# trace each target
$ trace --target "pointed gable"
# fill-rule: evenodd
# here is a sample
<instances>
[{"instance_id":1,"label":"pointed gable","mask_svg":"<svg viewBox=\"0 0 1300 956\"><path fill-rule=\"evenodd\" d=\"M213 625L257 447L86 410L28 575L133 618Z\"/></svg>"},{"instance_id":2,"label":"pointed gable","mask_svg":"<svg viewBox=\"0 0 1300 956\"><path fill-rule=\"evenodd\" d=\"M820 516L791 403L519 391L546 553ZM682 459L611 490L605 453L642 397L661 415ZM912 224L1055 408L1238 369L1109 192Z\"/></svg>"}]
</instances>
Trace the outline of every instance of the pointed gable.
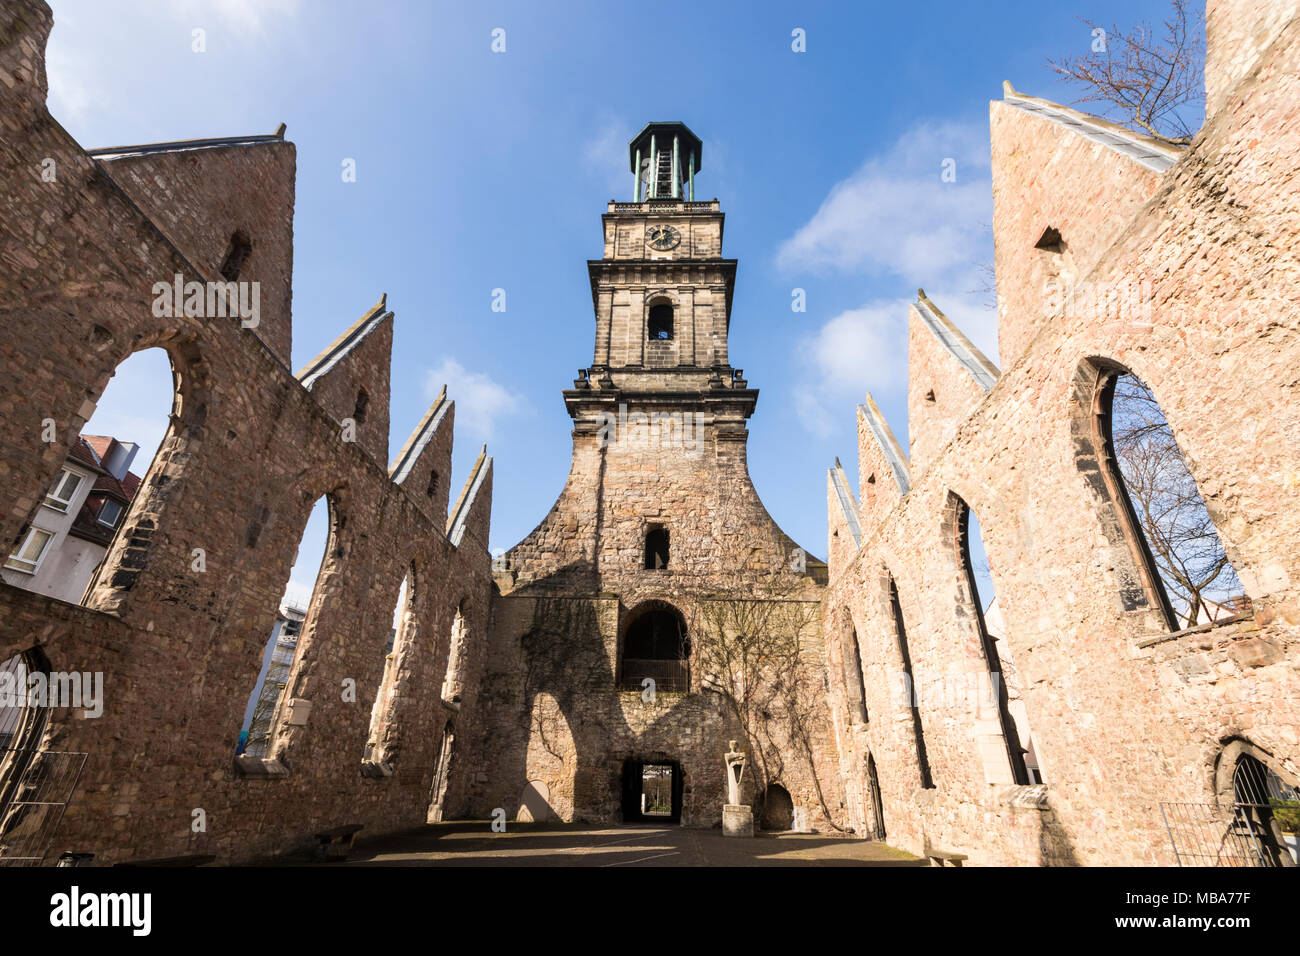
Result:
<instances>
[{"instance_id":1,"label":"pointed gable","mask_svg":"<svg viewBox=\"0 0 1300 956\"><path fill-rule=\"evenodd\" d=\"M923 290L918 290L918 300L909 308L909 373L908 400L910 468L912 474L921 474L937 452L953 438L958 428L983 400L998 378L998 370L925 295Z\"/></svg>"},{"instance_id":2,"label":"pointed gable","mask_svg":"<svg viewBox=\"0 0 1300 956\"><path fill-rule=\"evenodd\" d=\"M388 461L388 447L391 351L394 314L386 308L386 295L296 375L299 380L311 393L321 407L346 430L350 421L353 440L380 463Z\"/></svg>"}]
</instances>

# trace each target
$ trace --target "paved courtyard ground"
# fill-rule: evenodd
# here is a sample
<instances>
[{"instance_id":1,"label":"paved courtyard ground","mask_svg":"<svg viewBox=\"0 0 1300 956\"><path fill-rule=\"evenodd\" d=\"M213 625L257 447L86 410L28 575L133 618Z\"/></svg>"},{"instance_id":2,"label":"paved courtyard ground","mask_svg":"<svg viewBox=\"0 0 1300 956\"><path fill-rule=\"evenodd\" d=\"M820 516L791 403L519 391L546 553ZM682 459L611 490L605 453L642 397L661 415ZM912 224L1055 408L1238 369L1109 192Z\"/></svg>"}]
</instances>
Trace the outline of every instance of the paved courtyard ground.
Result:
<instances>
[{"instance_id":1,"label":"paved courtyard ground","mask_svg":"<svg viewBox=\"0 0 1300 956\"><path fill-rule=\"evenodd\" d=\"M509 823L507 833L491 833L489 821L463 821L431 825L399 834L357 842L347 860L332 866L566 866L589 867L647 866L924 866L927 862L883 844L818 834L764 834L749 838L724 838L720 829L701 830L674 826L640 825L597 827L577 825Z\"/></svg>"}]
</instances>

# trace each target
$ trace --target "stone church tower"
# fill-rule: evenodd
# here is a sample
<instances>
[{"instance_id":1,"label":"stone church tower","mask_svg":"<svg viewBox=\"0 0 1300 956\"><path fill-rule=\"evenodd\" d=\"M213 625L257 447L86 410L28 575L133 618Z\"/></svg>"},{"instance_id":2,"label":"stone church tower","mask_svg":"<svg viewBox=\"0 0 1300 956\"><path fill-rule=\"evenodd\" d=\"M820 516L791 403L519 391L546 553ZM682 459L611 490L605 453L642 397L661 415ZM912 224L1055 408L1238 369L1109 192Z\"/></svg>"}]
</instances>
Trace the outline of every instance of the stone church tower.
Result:
<instances>
[{"instance_id":1,"label":"stone church tower","mask_svg":"<svg viewBox=\"0 0 1300 956\"><path fill-rule=\"evenodd\" d=\"M717 200L694 200L695 177L702 168L702 143L683 123L649 123L628 145L634 201L609 203L603 217L603 257L588 262L595 318L594 357L562 395L574 425L571 471L558 501L536 529L494 564L496 587L481 698L481 734L468 757L477 773L470 790L470 813L486 816L499 807L518 817L611 822L637 820L652 780L668 819L692 825L717 825L725 802L723 756L734 738L751 754L745 797L780 826L797 817L817 826L840 807L824 695L820 607L826 564L806 555L770 518L750 481L746 458L747 424L759 396L729 359L728 338L737 261L721 257L724 219Z\"/></svg>"}]
</instances>

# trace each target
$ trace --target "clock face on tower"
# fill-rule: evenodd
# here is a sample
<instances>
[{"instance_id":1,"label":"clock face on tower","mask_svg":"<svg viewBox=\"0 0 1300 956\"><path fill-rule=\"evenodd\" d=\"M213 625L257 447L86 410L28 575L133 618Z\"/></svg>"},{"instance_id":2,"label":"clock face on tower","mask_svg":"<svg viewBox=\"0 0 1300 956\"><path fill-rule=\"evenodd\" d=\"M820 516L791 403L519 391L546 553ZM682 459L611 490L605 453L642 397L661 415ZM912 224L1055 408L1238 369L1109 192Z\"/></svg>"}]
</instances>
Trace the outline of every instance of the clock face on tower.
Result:
<instances>
[{"instance_id":1,"label":"clock face on tower","mask_svg":"<svg viewBox=\"0 0 1300 956\"><path fill-rule=\"evenodd\" d=\"M658 251L665 251L670 250L678 246L681 240L681 234L676 228L670 225L656 225L647 228L646 239L647 245Z\"/></svg>"}]
</instances>

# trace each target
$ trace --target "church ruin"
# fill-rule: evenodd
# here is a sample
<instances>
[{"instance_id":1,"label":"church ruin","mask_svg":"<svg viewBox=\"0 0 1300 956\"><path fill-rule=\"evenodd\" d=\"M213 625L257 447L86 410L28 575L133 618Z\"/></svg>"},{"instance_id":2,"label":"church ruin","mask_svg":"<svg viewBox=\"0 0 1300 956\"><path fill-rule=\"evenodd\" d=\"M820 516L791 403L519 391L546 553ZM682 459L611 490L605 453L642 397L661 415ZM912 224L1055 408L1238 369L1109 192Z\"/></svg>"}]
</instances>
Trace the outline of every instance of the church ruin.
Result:
<instances>
[{"instance_id":1,"label":"church ruin","mask_svg":"<svg viewBox=\"0 0 1300 956\"><path fill-rule=\"evenodd\" d=\"M694 196L705 145L683 122L651 122L628 145L633 197L605 207L601 256L588 262L594 320L592 357L560 395L573 422L571 473L554 507L524 540L495 560L488 553L493 460L483 450L454 502L449 486L455 396L440 395L400 451L389 457L389 365L395 316L383 296L296 374L290 367L295 149L280 130L270 135L84 150L47 111L44 54L53 16L44 0L12 0L0 12L0 357L0 535L11 552L26 536L117 366L143 348L166 350L176 386L168 431L80 605L0 583L0 674L36 675L52 696L19 708L0 758L0 863L51 864L63 853L93 854L93 862L238 862L450 818L721 826L730 741L749 755L742 791L761 825L881 839L918 855L1015 865L1219 863L1251 857L1283 864L1272 801L1300 783L1300 417L1295 369L1299 365L1300 23L1294 3L1209 2L1206 124L1184 150L1011 88L990 105L1000 355L985 356L923 291L909 310L908 434L897 436L869 396L858 408L858 485L837 462L828 474L828 560L817 560L775 526L748 477L745 441L758 396L728 350L736 260L723 258L723 210ZM1179 620L1114 456L1114 393L1126 376L1146 384L1167 420L1243 592L1206 619ZM237 754L236 738L304 523L320 499L329 502L329 541L261 747ZM101 676L103 712L66 696L72 674ZM976 586L972 541L982 532L997 609ZM239 283L257 282L256 310Z\"/></svg>"}]
</instances>

